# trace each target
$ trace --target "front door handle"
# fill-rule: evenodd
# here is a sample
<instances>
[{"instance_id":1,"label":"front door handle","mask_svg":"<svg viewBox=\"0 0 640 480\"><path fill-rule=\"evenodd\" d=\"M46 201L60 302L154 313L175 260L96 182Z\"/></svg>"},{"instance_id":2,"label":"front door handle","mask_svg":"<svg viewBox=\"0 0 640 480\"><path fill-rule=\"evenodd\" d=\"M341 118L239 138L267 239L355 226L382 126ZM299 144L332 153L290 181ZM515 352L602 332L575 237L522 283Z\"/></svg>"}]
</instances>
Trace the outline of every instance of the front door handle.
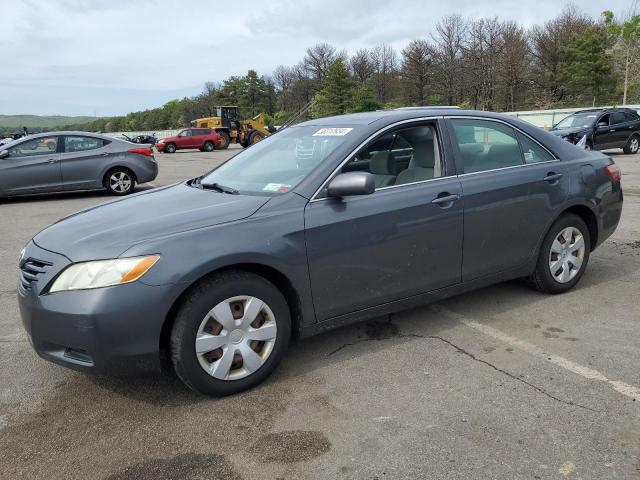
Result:
<instances>
[{"instance_id":1,"label":"front door handle","mask_svg":"<svg viewBox=\"0 0 640 480\"><path fill-rule=\"evenodd\" d=\"M544 181L546 181L553 184L557 182L561 177L562 179L563 174L559 173L550 172L544 177Z\"/></svg>"},{"instance_id":2,"label":"front door handle","mask_svg":"<svg viewBox=\"0 0 640 480\"><path fill-rule=\"evenodd\" d=\"M434 204L441 206L447 206L452 203L456 201L460 198L459 195L455 194L450 194L447 192L439 194L435 199L433 199L431 203Z\"/></svg>"},{"instance_id":3,"label":"front door handle","mask_svg":"<svg viewBox=\"0 0 640 480\"><path fill-rule=\"evenodd\" d=\"M47 162L51 164L56 163L57 161L57 159L49 159Z\"/></svg>"}]
</instances>

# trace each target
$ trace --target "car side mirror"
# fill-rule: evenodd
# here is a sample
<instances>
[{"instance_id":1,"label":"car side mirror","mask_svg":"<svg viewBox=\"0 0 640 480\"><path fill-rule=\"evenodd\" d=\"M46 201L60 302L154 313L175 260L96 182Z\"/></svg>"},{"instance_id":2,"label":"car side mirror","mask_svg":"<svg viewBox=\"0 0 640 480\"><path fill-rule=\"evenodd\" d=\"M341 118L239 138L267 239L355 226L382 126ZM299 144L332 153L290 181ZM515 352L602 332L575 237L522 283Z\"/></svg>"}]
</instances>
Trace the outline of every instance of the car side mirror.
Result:
<instances>
[{"instance_id":1,"label":"car side mirror","mask_svg":"<svg viewBox=\"0 0 640 480\"><path fill-rule=\"evenodd\" d=\"M331 197L338 197L338 198L357 195L365 195L373 193L375 190L375 182L374 177L371 173L365 172L347 172L336 176L329 184L327 188L327 195Z\"/></svg>"},{"instance_id":2,"label":"car side mirror","mask_svg":"<svg viewBox=\"0 0 640 480\"><path fill-rule=\"evenodd\" d=\"M604 122L598 122L597 125L598 128L607 127L609 126L608 123Z\"/></svg>"},{"instance_id":3,"label":"car side mirror","mask_svg":"<svg viewBox=\"0 0 640 480\"><path fill-rule=\"evenodd\" d=\"M3 150L1 151L0 152L0 159L3 159L9 156L9 151L7 150Z\"/></svg>"}]
</instances>

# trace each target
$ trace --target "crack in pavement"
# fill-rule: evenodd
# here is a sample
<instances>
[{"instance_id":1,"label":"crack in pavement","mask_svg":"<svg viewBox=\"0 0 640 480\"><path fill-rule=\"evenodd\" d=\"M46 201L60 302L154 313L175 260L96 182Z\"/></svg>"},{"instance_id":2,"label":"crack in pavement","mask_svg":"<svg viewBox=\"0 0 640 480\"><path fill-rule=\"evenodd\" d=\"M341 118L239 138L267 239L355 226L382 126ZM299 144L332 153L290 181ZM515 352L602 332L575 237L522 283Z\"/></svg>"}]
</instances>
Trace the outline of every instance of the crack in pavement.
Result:
<instances>
[{"instance_id":1,"label":"crack in pavement","mask_svg":"<svg viewBox=\"0 0 640 480\"><path fill-rule=\"evenodd\" d=\"M327 356L332 356L345 348L365 342L387 340L393 338L409 338L432 339L441 341L452 347L458 352L467 356L473 360L483 364L512 379L522 383L553 400L566 405L573 406L588 410L597 413L597 411L591 408L574 402L569 400L564 400L553 395L542 388L506 371L487 361L479 358L445 338L435 335L427 335L399 333L386 338L375 339L377 338L367 338L359 339L354 342L344 344L327 354ZM389 321L389 325L395 325Z\"/></svg>"}]
</instances>

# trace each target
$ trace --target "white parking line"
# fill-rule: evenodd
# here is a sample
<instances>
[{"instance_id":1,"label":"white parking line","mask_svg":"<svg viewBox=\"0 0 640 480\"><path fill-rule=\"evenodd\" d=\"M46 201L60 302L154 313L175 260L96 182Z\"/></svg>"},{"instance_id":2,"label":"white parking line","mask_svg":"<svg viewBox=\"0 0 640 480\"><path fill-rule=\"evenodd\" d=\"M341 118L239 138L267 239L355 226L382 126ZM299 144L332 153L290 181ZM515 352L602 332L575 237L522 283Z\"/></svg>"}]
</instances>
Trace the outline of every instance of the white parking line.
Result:
<instances>
[{"instance_id":1,"label":"white parking line","mask_svg":"<svg viewBox=\"0 0 640 480\"><path fill-rule=\"evenodd\" d=\"M625 382L608 379L605 375L598 371L584 366L558 355L546 352L541 348L531 343L506 334L494 328L470 319L464 315L457 313L439 305L435 305L431 308L437 312L456 320L484 334L521 350L550 362L564 369L572 372L590 380L605 382L612 386L614 390L630 398L640 401L640 388L625 383Z\"/></svg>"}]
</instances>

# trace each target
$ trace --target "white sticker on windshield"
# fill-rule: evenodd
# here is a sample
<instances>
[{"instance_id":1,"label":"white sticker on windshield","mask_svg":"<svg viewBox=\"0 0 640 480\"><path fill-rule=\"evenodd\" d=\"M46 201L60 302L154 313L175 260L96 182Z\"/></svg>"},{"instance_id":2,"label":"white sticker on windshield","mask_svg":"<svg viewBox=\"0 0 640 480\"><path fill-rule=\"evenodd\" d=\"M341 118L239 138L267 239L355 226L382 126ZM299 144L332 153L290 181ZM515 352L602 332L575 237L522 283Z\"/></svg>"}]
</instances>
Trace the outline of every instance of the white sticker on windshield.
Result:
<instances>
[{"instance_id":1,"label":"white sticker on windshield","mask_svg":"<svg viewBox=\"0 0 640 480\"><path fill-rule=\"evenodd\" d=\"M344 136L354 129L352 128L340 128L335 127L331 128L322 128L312 135L314 136Z\"/></svg>"},{"instance_id":2,"label":"white sticker on windshield","mask_svg":"<svg viewBox=\"0 0 640 480\"><path fill-rule=\"evenodd\" d=\"M285 193L289 191L290 187L290 185L277 183L268 183L263 189L263 191L274 192Z\"/></svg>"}]
</instances>

